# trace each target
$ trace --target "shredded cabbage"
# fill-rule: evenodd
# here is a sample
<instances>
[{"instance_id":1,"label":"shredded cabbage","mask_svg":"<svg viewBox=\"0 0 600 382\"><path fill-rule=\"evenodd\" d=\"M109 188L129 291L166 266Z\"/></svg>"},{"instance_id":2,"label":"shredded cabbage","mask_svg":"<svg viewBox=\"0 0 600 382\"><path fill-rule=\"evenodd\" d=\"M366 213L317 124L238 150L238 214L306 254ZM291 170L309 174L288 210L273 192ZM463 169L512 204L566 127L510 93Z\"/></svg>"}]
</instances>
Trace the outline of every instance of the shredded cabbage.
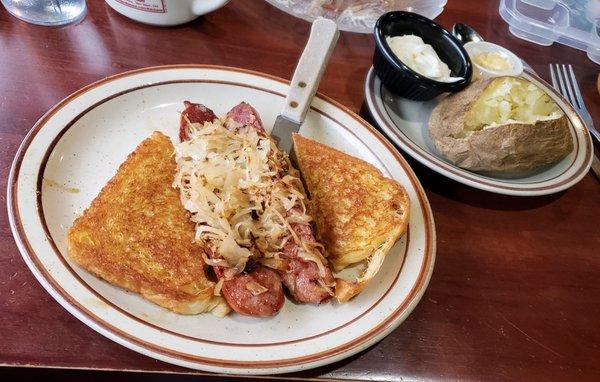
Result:
<instances>
[{"instance_id":1,"label":"shredded cabbage","mask_svg":"<svg viewBox=\"0 0 600 382\"><path fill-rule=\"evenodd\" d=\"M306 197L297 171L291 166L288 156L277 148L275 142L262 132L251 126L232 125L230 120L223 118L202 124L188 124L190 139L175 146L175 156L178 169L173 185L180 190L181 201L185 208L192 213L192 220L196 225L196 239L219 256L216 260L203 255L206 264L227 268L228 280L232 273L241 273L250 258L274 269L287 269L280 256L284 247L290 240L298 244L298 256L302 259L315 262L324 276L326 261L322 254L323 247L316 243L305 243L293 230L291 224L308 224L311 220L305 205ZM235 126L235 131L228 130L227 126Z\"/></svg>"},{"instance_id":2,"label":"shredded cabbage","mask_svg":"<svg viewBox=\"0 0 600 382\"><path fill-rule=\"evenodd\" d=\"M246 283L245 288L248 290L255 296L259 295L269 290L265 287L253 281L250 281Z\"/></svg>"}]
</instances>

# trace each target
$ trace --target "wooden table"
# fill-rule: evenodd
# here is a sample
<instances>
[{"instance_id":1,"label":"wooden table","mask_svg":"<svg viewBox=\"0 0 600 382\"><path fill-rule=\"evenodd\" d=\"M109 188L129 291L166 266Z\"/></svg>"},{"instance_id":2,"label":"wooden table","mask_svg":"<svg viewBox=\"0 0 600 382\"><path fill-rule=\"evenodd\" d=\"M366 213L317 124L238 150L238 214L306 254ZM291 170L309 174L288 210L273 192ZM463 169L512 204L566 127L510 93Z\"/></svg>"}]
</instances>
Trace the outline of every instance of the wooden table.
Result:
<instances>
[{"instance_id":1,"label":"wooden table","mask_svg":"<svg viewBox=\"0 0 600 382\"><path fill-rule=\"evenodd\" d=\"M466 187L428 170L409 158L428 194L434 212L438 236L437 261L428 290L414 312L395 332L373 347L347 360L289 377L357 379L471 379L600 380L600 185L590 173L572 189L549 197L521 198L500 196ZM114 73L147 66L182 63L203 63L236 66L290 78L307 36L310 24L282 13L262 1L237 1L188 25L172 28L154 28L127 20L100 1L88 1L89 14L81 24L56 29L28 25L0 10L0 188L4 190L10 165L20 141L38 118L55 103L80 87ZM97 334L61 308L41 287L24 264L12 238L5 210L5 193L0 194L0 364L17 366L0 371L3 375L34 376L59 376L66 378L132 379L131 375L116 373L32 370L18 366L32 366L132 370L162 372L190 372L135 353ZM542 47L514 38L498 14L496 1L477 2L452 0L437 21L449 28L456 22L466 22L478 30L485 39L504 45L522 56L540 74L548 79L548 62L572 62L593 118L600 116L600 103L595 83L600 67L588 60L584 53L561 45ZM342 33L319 90L358 112L364 109L363 85L375 45L371 35ZM165 379L156 374L151 380Z\"/></svg>"}]
</instances>

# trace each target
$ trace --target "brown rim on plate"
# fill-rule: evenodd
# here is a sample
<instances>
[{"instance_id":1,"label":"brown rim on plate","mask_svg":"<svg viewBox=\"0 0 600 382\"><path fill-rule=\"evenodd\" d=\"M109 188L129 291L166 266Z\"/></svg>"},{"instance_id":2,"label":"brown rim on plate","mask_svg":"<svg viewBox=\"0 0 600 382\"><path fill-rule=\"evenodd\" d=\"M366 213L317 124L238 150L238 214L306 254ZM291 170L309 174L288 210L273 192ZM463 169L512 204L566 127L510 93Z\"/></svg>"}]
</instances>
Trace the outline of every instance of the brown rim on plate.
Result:
<instances>
[{"instance_id":1,"label":"brown rim on plate","mask_svg":"<svg viewBox=\"0 0 600 382\"><path fill-rule=\"evenodd\" d=\"M102 320L72 298L47 271L32 248L25 234L19 214L17 201L18 175L21 163L29 145L48 120L63 107L76 97L94 88L120 78L144 72L174 69L210 69L240 72L274 80L286 84L290 82L285 80L253 71L220 66L201 65L171 65L173 66L152 67L119 74L99 81L85 87L65 98L44 115L34 126L25 138L18 151L12 166L9 179L8 200L12 228L17 240L25 250L24 256L32 264L42 280L60 297L68 310L78 317L84 316L104 335L122 344L160 354L169 358L213 366L236 367L241 368L282 367L317 361L331 357L356 347L384 333L407 308L412 302L416 302L422 293L431 273L435 254L435 232L431 210L423 190L415 175L405 161L385 139L372 127L348 109L327 97L320 94L318 96L342 110L358 122L383 143L405 171L417 193L425 225L426 242L424 256L417 280L405 300L388 316L378 325L363 335L335 348L309 355L295 358L267 361L233 361L203 357L179 352L146 342L123 331ZM56 252L57 250L43 219L43 215L40 216L44 229ZM52 147L50 147L38 176L43 176L43 167ZM40 196L38 195L38 212L43 213ZM55 145L69 125L55 138ZM59 250L57 253L61 261L65 261ZM333 118L318 110L313 109L329 118ZM92 109L95 105L83 112L80 116ZM397 281L400 271L392 285ZM75 272L68 266L69 272ZM406 249L409 243L407 236ZM259 90L273 91L257 88Z\"/></svg>"},{"instance_id":2,"label":"brown rim on plate","mask_svg":"<svg viewBox=\"0 0 600 382\"><path fill-rule=\"evenodd\" d=\"M367 79L367 87L368 95L372 101L373 106L370 110L379 120L383 121L388 131L404 145L403 150L408 148L417 154L412 156L430 168L439 167L459 178L463 178L469 182L484 186L488 189L495 188L514 192L509 195L519 192L526 193L541 192L548 190L563 190L565 185L580 180L588 170L586 163L591 163L592 155L592 144L591 139L581 119L574 109L552 88L546 85L544 81L535 74L524 71L524 77L546 91L559 105L569 120L569 126L574 139L574 147L573 152L577 153L581 144L577 130L583 131L584 139L583 145L586 149L583 164L572 175L558 183L545 186L527 187L527 185L547 182L561 176L571 169L575 164L577 157L575 156L572 161L563 172L549 179L522 184L508 181L474 173L447 162L417 145L394 124L387 108L381 109L376 101L375 86L376 75L371 67ZM379 93L381 98L383 85L380 84ZM511 186L516 184L521 184L521 187ZM486 181L486 179L492 180L497 183Z\"/></svg>"}]
</instances>

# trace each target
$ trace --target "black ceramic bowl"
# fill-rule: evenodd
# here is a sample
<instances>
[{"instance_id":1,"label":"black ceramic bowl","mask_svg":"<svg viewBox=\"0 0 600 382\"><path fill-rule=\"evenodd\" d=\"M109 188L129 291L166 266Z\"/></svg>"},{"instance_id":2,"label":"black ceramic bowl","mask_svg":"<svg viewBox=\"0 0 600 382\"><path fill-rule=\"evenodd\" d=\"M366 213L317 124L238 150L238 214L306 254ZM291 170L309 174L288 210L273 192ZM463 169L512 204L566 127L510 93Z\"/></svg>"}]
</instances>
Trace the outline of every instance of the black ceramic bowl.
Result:
<instances>
[{"instance_id":1,"label":"black ceramic bowl","mask_svg":"<svg viewBox=\"0 0 600 382\"><path fill-rule=\"evenodd\" d=\"M446 92L457 92L468 86L472 76L472 65L468 55L459 41L441 26L429 19L414 13L399 11L385 13L379 18L374 29L376 45L373 62L375 72L388 89L402 97L419 101L426 101ZM398 36L401 35L416 35L432 46L442 61L447 64L453 77L459 77L462 79L452 82L440 82L421 75L412 70L399 59L392 51L386 41L387 36Z\"/></svg>"}]
</instances>

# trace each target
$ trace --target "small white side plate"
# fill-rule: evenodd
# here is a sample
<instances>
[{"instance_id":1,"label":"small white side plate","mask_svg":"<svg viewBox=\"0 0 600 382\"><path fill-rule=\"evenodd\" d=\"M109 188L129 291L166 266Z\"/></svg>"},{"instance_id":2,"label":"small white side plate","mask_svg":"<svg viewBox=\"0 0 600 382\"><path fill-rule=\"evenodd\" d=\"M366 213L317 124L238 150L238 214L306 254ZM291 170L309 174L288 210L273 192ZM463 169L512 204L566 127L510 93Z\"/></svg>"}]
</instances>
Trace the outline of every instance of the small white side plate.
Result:
<instances>
[{"instance_id":1,"label":"small white side plate","mask_svg":"<svg viewBox=\"0 0 600 382\"><path fill-rule=\"evenodd\" d=\"M553 100L561 107L569 119L575 149L565 158L556 164L548 166L526 176L497 175L493 176L480 174L459 168L443 157L436 149L428 134L428 122L431 112L437 103L438 99L425 102L415 102L397 96L386 89L371 67L367 75L365 89L367 107L377 124L387 136L405 152L429 168L447 177L469 186L496 193L520 196L529 196L551 194L564 190L574 185L588 172L592 159L592 144L590 136L582 121L568 102L552 88L527 69L521 75L548 93Z\"/></svg>"}]
</instances>

